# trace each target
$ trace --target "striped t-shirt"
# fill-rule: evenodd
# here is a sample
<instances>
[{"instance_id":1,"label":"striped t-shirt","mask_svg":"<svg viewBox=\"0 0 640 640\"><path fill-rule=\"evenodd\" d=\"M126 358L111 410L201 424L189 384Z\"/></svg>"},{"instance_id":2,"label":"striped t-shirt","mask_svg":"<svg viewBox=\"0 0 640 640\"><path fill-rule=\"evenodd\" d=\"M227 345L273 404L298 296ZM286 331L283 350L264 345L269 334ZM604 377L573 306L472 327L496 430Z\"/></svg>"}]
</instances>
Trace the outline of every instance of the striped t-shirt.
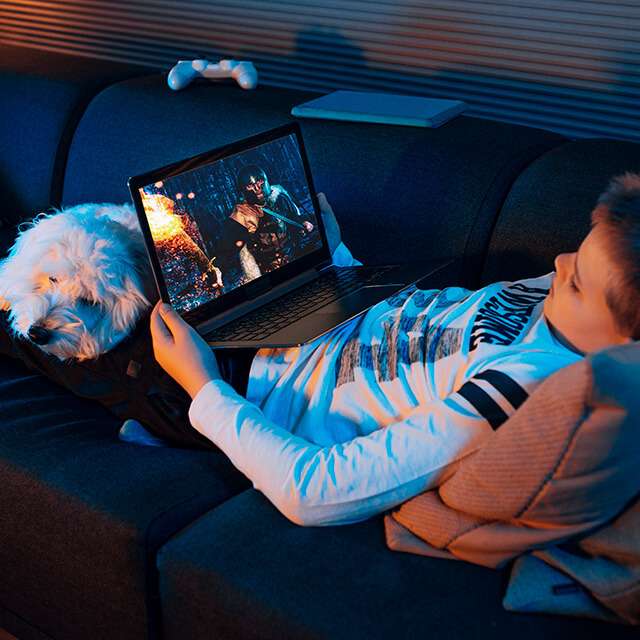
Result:
<instances>
[{"instance_id":1,"label":"striped t-shirt","mask_svg":"<svg viewBox=\"0 0 640 640\"><path fill-rule=\"evenodd\" d=\"M541 277L489 285L477 291L456 287L439 290L420 290L414 285L373 306L369 311L301 348L260 349L253 361L246 400L223 381L211 381L194 397L189 414L192 425L218 445L238 468L290 519L301 524L325 525L355 522L386 510L439 483L451 473L457 461L479 447L488 434L510 416L537 384L555 371L583 357L560 343L553 335L541 310L554 275L550 273ZM338 265L355 263L344 246L333 258Z\"/></svg>"}]
</instances>

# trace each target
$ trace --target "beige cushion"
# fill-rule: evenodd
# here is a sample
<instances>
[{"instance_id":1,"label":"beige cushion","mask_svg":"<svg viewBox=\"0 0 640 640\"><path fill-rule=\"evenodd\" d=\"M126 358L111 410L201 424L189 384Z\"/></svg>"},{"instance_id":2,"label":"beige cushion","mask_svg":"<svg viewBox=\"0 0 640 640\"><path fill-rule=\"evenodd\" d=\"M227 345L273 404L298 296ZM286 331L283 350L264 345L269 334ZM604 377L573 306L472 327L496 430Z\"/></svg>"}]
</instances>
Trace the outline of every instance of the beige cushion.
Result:
<instances>
[{"instance_id":1,"label":"beige cushion","mask_svg":"<svg viewBox=\"0 0 640 640\"><path fill-rule=\"evenodd\" d=\"M455 474L438 489L419 495L385 517L385 530L389 547L396 550L463 559L494 568L525 551L561 542L579 534L586 534L614 518L640 490L640 345L634 344L602 351L556 373L541 384L519 410L492 435L481 449L461 462Z\"/></svg>"}]
</instances>

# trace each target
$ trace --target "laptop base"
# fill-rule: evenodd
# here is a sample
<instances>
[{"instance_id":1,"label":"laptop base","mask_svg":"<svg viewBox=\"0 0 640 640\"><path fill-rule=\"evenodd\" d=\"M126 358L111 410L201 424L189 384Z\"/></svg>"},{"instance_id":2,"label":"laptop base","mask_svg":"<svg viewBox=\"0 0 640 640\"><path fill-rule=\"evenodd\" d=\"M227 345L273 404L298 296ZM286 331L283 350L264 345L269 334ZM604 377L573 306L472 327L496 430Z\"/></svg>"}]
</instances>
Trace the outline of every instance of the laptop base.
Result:
<instances>
[{"instance_id":1,"label":"laptop base","mask_svg":"<svg viewBox=\"0 0 640 640\"><path fill-rule=\"evenodd\" d=\"M373 306L394 294L423 279L440 271L452 263L448 260L426 262L387 266L382 274L370 284L365 284L360 288L309 312L306 316L291 321L285 326L264 337L253 339L217 339L215 330L205 335L205 339L212 349L243 348L276 348L300 346L310 342L369 310ZM249 312L241 319L250 321L253 312ZM277 307L277 299L270 303ZM344 269L354 269L348 266Z\"/></svg>"}]
</instances>

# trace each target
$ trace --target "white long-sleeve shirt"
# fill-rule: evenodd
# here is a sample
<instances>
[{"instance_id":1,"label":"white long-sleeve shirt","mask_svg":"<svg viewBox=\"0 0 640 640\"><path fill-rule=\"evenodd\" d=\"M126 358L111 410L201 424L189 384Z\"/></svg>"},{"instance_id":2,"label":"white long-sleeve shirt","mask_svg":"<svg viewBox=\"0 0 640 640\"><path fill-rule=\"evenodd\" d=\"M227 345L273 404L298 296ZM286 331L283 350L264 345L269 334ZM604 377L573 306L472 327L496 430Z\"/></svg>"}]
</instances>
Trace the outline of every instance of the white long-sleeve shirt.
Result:
<instances>
[{"instance_id":1,"label":"white long-sleeve shirt","mask_svg":"<svg viewBox=\"0 0 640 640\"><path fill-rule=\"evenodd\" d=\"M302 347L259 350L252 363L246 400L223 380L209 381L194 398L189 411L190 424L223 450L234 465L291 521L305 525L330 525L356 522L382 512L442 482L455 469L456 462L479 447L488 435L512 414L537 384L559 368L579 360L583 356L568 349L553 336L541 310L553 277L553 273L536 278L492 284L474 292L458 287L424 291L413 286L372 307L369 311ZM338 265L358 264L342 244L333 256Z\"/></svg>"}]
</instances>

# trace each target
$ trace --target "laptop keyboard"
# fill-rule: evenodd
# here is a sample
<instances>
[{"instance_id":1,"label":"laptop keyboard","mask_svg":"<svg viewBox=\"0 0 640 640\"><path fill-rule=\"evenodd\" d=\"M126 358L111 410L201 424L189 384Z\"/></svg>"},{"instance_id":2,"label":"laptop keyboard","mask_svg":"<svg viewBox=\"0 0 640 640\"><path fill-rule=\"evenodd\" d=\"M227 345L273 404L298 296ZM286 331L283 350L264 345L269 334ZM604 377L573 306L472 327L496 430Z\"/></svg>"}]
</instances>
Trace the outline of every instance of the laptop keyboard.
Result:
<instances>
[{"instance_id":1,"label":"laptop keyboard","mask_svg":"<svg viewBox=\"0 0 640 640\"><path fill-rule=\"evenodd\" d=\"M312 281L268 303L259 309L237 319L205 335L208 340L230 341L261 340L317 309L358 289L364 284L373 282L393 266L384 266L374 271L370 270L363 274L359 268L345 268L328 271Z\"/></svg>"}]
</instances>

